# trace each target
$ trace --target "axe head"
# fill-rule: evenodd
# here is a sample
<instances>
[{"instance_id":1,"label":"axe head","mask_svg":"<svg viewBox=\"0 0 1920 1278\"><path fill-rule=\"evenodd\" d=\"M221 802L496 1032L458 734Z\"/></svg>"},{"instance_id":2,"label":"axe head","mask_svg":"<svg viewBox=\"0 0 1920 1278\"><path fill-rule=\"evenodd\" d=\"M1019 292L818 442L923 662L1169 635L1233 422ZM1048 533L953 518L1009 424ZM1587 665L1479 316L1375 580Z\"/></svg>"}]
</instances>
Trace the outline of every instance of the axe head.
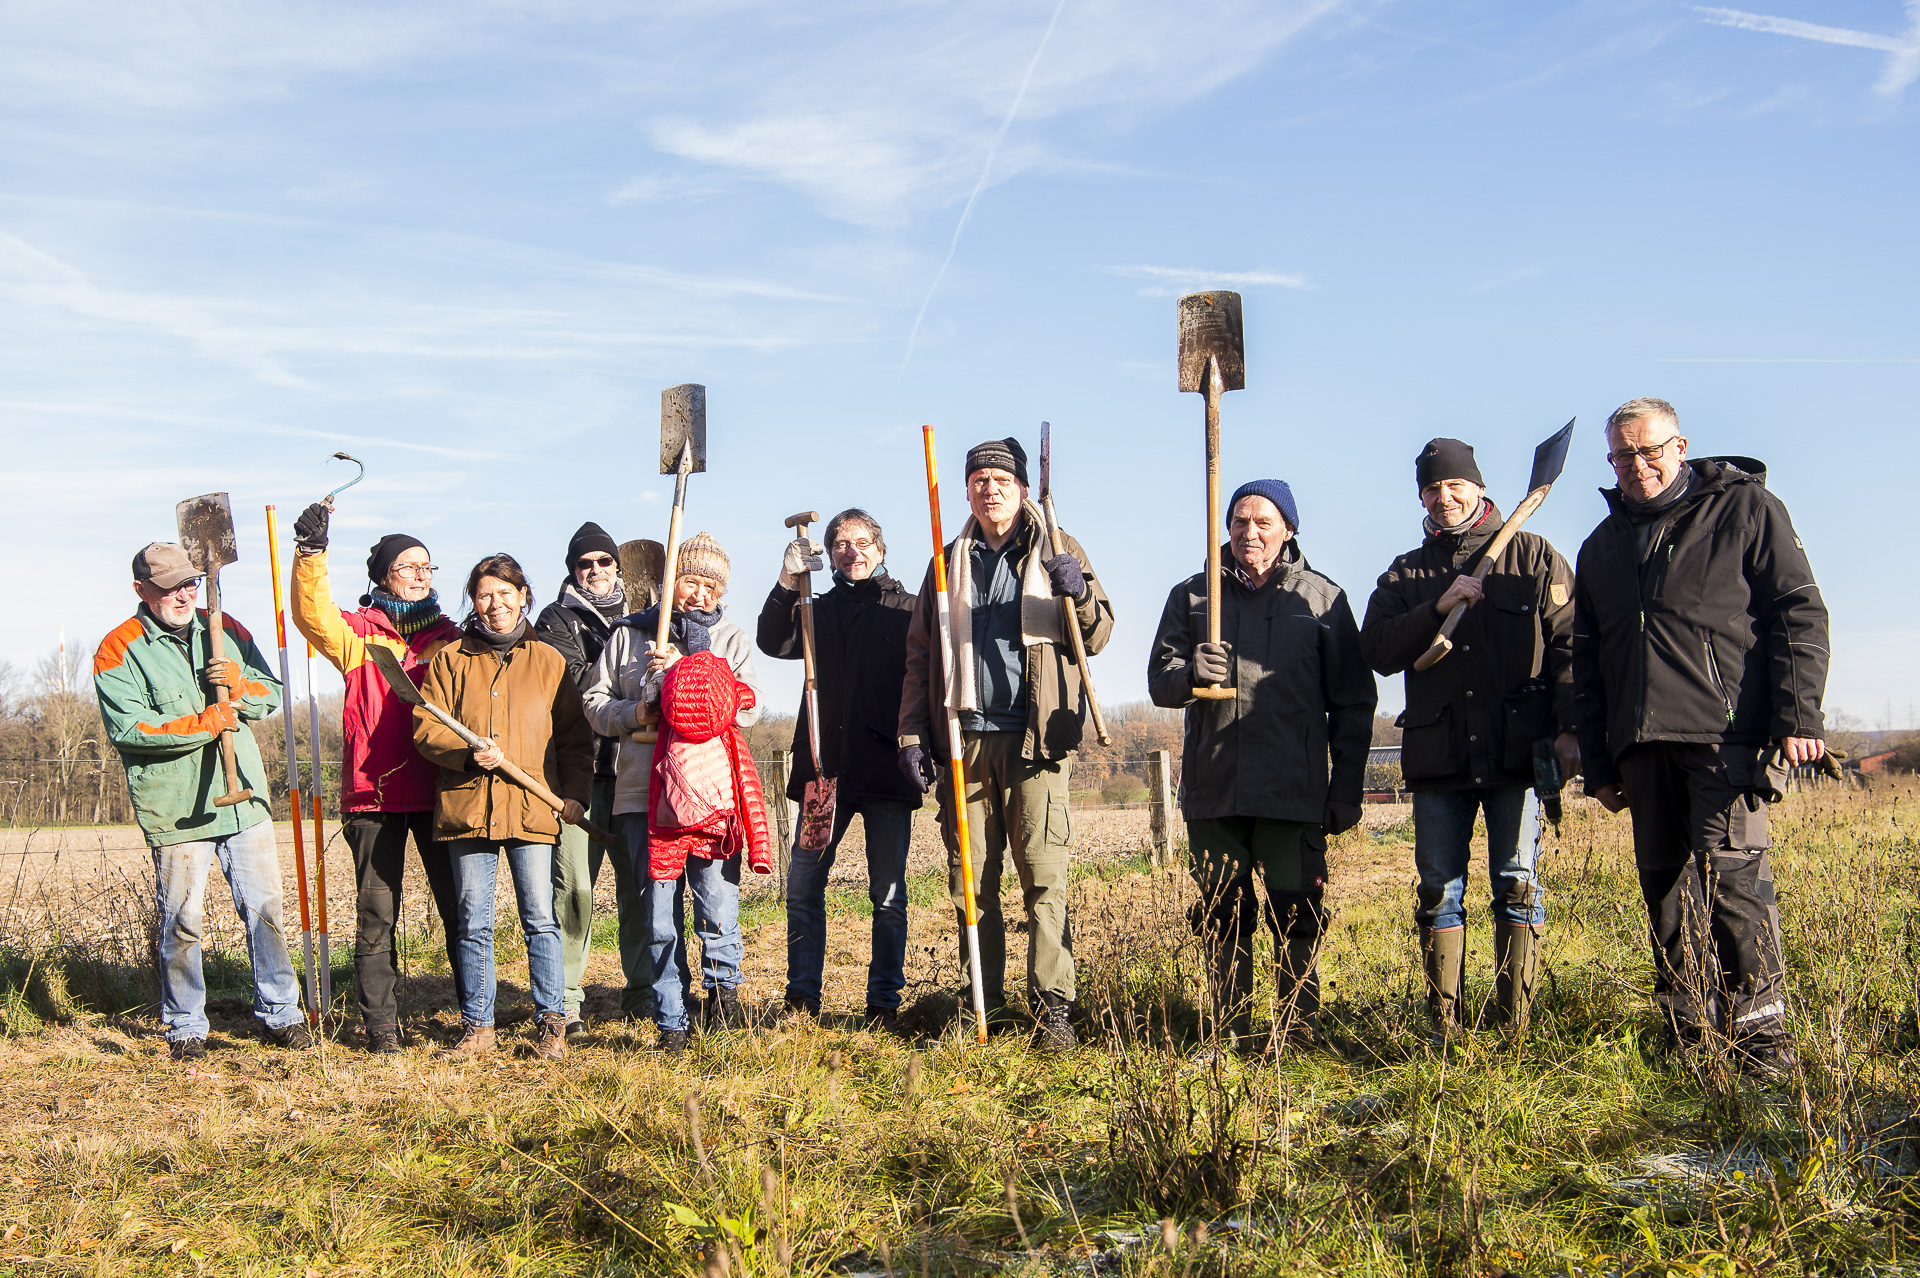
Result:
<instances>
[{"instance_id":1,"label":"axe head","mask_svg":"<svg viewBox=\"0 0 1920 1278\"><path fill-rule=\"evenodd\" d=\"M1205 392L1208 387L1208 370L1211 359L1218 359L1224 390L1243 390L1245 367L1241 295L1230 291L1208 291L1189 294L1179 298L1179 389L1183 392Z\"/></svg>"},{"instance_id":2,"label":"axe head","mask_svg":"<svg viewBox=\"0 0 1920 1278\"><path fill-rule=\"evenodd\" d=\"M706 389L701 384L681 384L662 391L660 470L662 474L679 474L683 449L691 447L691 464L688 473L704 473L706 458Z\"/></svg>"},{"instance_id":3,"label":"axe head","mask_svg":"<svg viewBox=\"0 0 1920 1278\"><path fill-rule=\"evenodd\" d=\"M1039 466L1040 478L1037 499L1043 506L1051 491L1050 476L1050 423L1043 421L1041 425L1039 449Z\"/></svg>"},{"instance_id":4,"label":"axe head","mask_svg":"<svg viewBox=\"0 0 1920 1278\"><path fill-rule=\"evenodd\" d=\"M401 666L399 657L384 644L372 643L366 645L367 653L394 694L409 704L419 705L424 703L424 699L418 688Z\"/></svg>"},{"instance_id":5,"label":"axe head","mask_svg":"<svg viewBox=\"0 0 1920 1278\"><path fill-rule=\"evenodd\" d=\"M665 570L666 554L662 542L642 539L621 543L616 550L628 613L640 612L658 602Z\"/></svg>"},{"instance_id":6,"label":"axe head","mask_svg":"<svg viewBox=\"0 0 1920 1278\"><path fill-rule=\"evenodd\" d=\"M220 492L184 500L175 507L180 544L194 567L204 574L238 560L237 547L228 493Z\"/></svg>"},{"instance_id":7,"label":"axe head","mask_svg":"<svg viewBox=\"0 0 1920 1278\"><path fill-rule=\"evenodd\" d=\"M798 529L818 522L820 517L818 511L802 511L789 517L783 521L784 526L791 529Z\"/></svg>"},{"instance_id":8,"label":"axe head","mask_svg":"<svg viewBox=\"0 0 1920 1278\"><path fill-rule=\"evenodd\" d=\"M1576 419L1572 419L1562 428L1536 448L1528 490L1532 492L1552 485L1562 473Z\"/></svg>"}]
</instances>

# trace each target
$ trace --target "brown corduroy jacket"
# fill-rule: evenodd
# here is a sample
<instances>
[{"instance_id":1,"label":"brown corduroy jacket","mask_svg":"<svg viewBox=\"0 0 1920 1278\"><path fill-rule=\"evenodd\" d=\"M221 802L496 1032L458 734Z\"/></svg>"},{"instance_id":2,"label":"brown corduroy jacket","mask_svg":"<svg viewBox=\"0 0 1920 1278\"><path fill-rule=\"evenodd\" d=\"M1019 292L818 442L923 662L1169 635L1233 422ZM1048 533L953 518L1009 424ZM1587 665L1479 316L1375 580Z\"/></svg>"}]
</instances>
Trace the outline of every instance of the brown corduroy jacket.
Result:
<instances>
[{"instance_id":1,"label":"brown corduroy jacket","mask_svg":"<svg viewBox=\"0 0 1920 1278\"><path fill-rule=\"evenodd\" d=\"M582 711L580 693L559 651L535 638L531 626L503 660L470 632L435 655L421 690L424 697L476 732L495 741L512 761L539 778L559 797L589 803L594 766L594 737ZM479 838L497 841L556 843L559 832L559 814L503 774L477 768L469 745L422 708L415 707L414 741L421 755L439 766L434 834L441 840Z\"/></svg>"}]
</instances>

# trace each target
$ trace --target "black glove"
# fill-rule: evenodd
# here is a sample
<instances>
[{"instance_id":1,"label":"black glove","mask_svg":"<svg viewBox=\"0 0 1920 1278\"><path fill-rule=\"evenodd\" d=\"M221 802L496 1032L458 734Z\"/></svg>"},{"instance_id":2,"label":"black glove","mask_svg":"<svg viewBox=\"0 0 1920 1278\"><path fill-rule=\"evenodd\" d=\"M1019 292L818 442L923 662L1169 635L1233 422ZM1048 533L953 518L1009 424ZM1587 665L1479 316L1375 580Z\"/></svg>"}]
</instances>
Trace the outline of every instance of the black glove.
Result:
<instances>
[{"instance_id":1,"label":"black glove","mask_svg":"<svg viewBox=\"0 0 1920 1278\"><path fill-rule=\"evenodd\" d=\"M1362 816L1362 809L1360 805L1331 800L1326 804L1323 816L1323 829L1327 835L1338 835L1352 829L1360 823Z\"/></svg>"},{"instance_id":2,"label":"black glove","mask_svg":"<svg viewBox=\"0 0 1920 1278\"><path fill-rule=\"evenodd\" d=\"M1079 602L1086 589L1085 576L1078 561L1071 554L1062 554L1046 561L1047 568L1052 594L1057 597L1067 597Z\"/></svg>"},{"instance_id":3,"label":"black glove","mask_svg":"<svg viewBox=\"0 0 1920 1278\"><path fill-rule=\"evenodd\" d=\"M297 518L294 524L294 533L297 546L301 549L311 551L321 551L326 549L328 541L329 508L323 503L317 502L308 506Z\"/></svg>"},{"instance_id":4,"label":"black glove","mask_svg":"<svg viewBox=\"0 0 1920 1278\"><path fill-rule=\"evenodd\" d=\"M1229 644L1204 642L1196 645L1190 667L1192 682L1196 686L1225 684L1231 675L1231 649Z\"/></svg>"},{"instance_id":5,"label":"black glove","mask_svg":"<svg viewBox=\"0 0 1920 1278\"><path fill-rule=\"evenodd\" d=\"M903 775L924 795L930 792L937 775L933 761L920 746L907 746L898 751L898 765Z\"/></svg>"}]
</instances>

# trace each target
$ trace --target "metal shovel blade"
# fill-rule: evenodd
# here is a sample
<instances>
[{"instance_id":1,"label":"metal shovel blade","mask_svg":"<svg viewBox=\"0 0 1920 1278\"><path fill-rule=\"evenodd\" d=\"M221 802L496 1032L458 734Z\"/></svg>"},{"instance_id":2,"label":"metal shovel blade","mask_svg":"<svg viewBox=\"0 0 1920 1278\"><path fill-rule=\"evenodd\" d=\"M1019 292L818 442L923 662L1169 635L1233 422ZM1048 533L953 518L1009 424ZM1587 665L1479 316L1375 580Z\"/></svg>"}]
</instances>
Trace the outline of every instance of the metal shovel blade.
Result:
<instances>
[{"instance_id":1,"label":"metal shovel blade","mask_svg":"<svg viewBox=\"0 0 1920 1278\"><path fill-rule=\"evenodd\" d=\"M662 474L678 474L684 444L691 444L692 460L690 473L704 473L706 466L706 388L699 384L681 384L662 391L660 470Z\"/></svg>"},{"instance_id":2,"label":"metal shovel blade","mask_svg":"<svg viewBox=\"0 0 1920 1278\"><path fill-rule=\"evenodd\" d=\"M1183 392L1206 392L1210 359L1218 358L1224 391L1244 389L1245 361L1241 295L1230 291L1208 291L1189 294L1179 298L1179 389Z\"/></svg>"},{"instance_id":3,"label":"metal shovel blade","mask_svg":"<svg viewBox=\"0 0 1920 1278\"><path fill-rule=\"evenodd\" d=\"M1535 451L1528 489L1531 493L1556 482L1562 472L1570 447L1570 442L1576 419L1572 419L1560 430L1539 445Z\"/></svg>"},{"instance_id":4,"label":"metal shovel blade","mask_svg":"<svg viewBox=\"0 0 1920 1278\"><path fill-rule=\"evenodd\" d=\"M836 808L837 779L817 777L805 783L797 842L801 849L813 852L824 851L831 841Z\"/></svg>"},{"instance_id":5,"label":"metal shovel blade","mask_svg":"<svg viewBox=\"0 0 1920 1278\"><path fill-rule=\"evenodd\" d=\"M630 614L642 611L658 602L665 571L666 557L665 548L659 541L640 539L622 543L616 550L627 610Z\"/></svg>"},{"instance_id":6,"label":"metal shovel blade","mask_svg":"<svg viewBox=\"0 0 1920 1278\"><path fill-rule=\"evenodd\" d=\"M424 699L418 688L402 667L398 656L384 644L370 643L366 645L367 653L395 695L407 703L414 705L424 704Z\"/></svg>"},{"instance_id":7,"label":"metal shovel blade","mask_svg":"<svg viewBox=\"0 0 1920 1278\"><path fill-rule=\"evenodd\" d=\"M176 504L176 516L180 542L191 563L203 574L238 560L237 547L228 493L220 492L189 499Z\"/></svg>"}]
</instances>

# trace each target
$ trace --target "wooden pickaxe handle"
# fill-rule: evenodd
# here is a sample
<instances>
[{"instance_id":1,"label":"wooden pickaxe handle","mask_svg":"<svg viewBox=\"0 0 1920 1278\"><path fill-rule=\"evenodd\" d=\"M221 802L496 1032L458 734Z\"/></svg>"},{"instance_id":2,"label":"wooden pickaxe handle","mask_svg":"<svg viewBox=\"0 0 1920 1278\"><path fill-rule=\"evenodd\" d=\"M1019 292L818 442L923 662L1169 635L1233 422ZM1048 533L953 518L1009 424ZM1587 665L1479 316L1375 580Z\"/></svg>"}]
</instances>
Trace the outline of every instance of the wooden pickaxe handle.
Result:
<instances>
[{"instance_id":1,"label":"wooden pickaxe handle","mask_svg":"<svg viewBox=\"0 0 1920 1278\"><path fill-rule=\"evenodd\" d=\"M1076 664L1082 679L1099 741L1103 745L1110 745L1112 740L1099 705L1083 637L1078 622L1075 601L1062 596L1061 602L1064 622L1070 638ZM1056 557L1067 554L1058 521L1052 493L1050 489L1044 497L1044 511L1053 552Z\"/></svg>"},{"instance_id":2,"label":"wooden pickaxe handle","mask_svg":"<svg viewBox=\"0 0 1920 1278\"><path fill-rule=\"evenodd\" d=\"M219 735L219 745L227 793L213 800L213 807L220 808L232 806L252 798L252 790L240 785L232 730L223 730ZM216 661L225 661L223 619L220 601L217 564L210 564L207 573L209 626L208 649L210 658ZM226 703L229 699L229 688L224 684L217 684L214 690L217 703Z\"/></svg>"},{"instance_id":3,"label":"wooden pickaxe handle","mask_svg":"<svg viewBox=\"0 0 1920 1278\"><path fill-rule=\"evenodd\" d=\"M1484 580L1494 562L1518 533L1525 522L1540 506L1549 492L1551 484L1532 491L1517 510L1507 519L1483 553L1472 575L1477 580ZM1470 605L1463 602L1448 613L1440 627L1433 645L1414 664L1415 671L1425 671L1447 655L1453 647L1451 637Z\"/></svg>"}]
</instances>

